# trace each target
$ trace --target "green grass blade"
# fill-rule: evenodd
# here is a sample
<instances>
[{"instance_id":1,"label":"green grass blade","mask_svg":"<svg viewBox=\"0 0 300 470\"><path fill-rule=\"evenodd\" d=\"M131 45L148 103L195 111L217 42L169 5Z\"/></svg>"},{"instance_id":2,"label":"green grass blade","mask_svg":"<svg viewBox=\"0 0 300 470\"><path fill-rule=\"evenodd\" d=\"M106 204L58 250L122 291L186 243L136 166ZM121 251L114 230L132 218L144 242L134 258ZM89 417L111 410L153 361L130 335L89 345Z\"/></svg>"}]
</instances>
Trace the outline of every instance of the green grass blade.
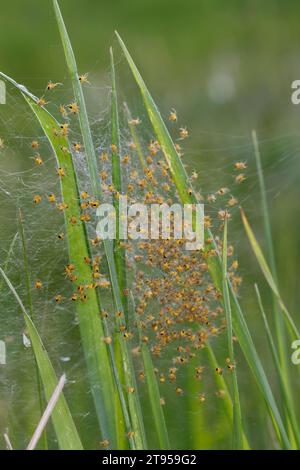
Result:
<instances>
[{"instance_id":1,"label":"green grass blade","mask_svg":"<svg viewBox=\"0 0 300 470\"><path fill-rule=\"evenodd\" d=\"M244 212L241 209L241 215L244 226L251 246L259 265L264 276L266 280L277 299L280 306L282 310L285 315L286 320L292 334L298 339L300 338L300 334L291 316L282 299L275 281L261 249L257 241Z\"/></svg>"},{"instance_id":2,"label":"green grass blade","mask_svg":"<svg viewBox=\"0 0 300 470\"><path fill-rule=\"evenodd\" d=\"M51 397L53 392L57 386L58 381L53 367L40 337L32 321L15 289L0 266L0 272L9 288L14 296L22 311L33 349L43 383L47 402ZM83 450L82 444L66 401L63 395L61 395L52 414L52 419L59 446L61 450Z\"/></svg>"},{"instance_id":3,"label":"green grass blade","mask_svg":"<svg viewBox=\"0 0 300 470\"><path fill-rule=\"evenodd\" d=\"M75 99L79 107L78 117L82 134L86 157L89 169L92 187L94 195L96 195L100 184L97 169L94 164L96 157L91 133L85 101L81 84L80 84L76 61L71 44L57 0L53 0L54 9L61 38L70 77L72 82Z\"/></svg>"},{"instance_id":4,"label":"green grass blade","mask_svg":"<svg viewBox=\"0 0 300 470\"><path fill-rule=\"evenodd\" d=\"M223 298L226 316L227 329L228 345L229 358L234 368L232 372L232 379L233 391L232 395L233 399L233 447L236 449L242 449L243 445L243 433L241 412L239 395L237 375L235 364L235 358L233 342L232 327L232 315L230 298L227 277L227 218L224 225L223 250Z\"/></svg>"},{"instance_id":5,"label":"green grass blade","mask_svg":"<svg viewBox=\"0 0 300 470\"><path fill-rule=\"evenodd\" d=\"M263 320L266 333L275 368L277 373L277 375L281 390L285 406L287 410L288 419L290 420L294 438L298 449L300 449L300 432L296 417L296 416L288 389L286 388L286 384L277 350L267 318L262 302L261 296L257 285L255 283L255 289L259 306L260 312Z\"/></svg>"},{"instance_id":6,"label":"green grass blade","mask_svg":"<svg viewBox=\"0 0 300 470\"><path fill-rule=\"evenodd\" d=\"M119 238L119 204L118 195L123 194L120 157L121 155L119 125L118 103L117 96L115 70L113 52L112 48L110 48L111 74L112 85L111 98L111 131L112 165L112 180L114 188L117 192L114 196L114 205L116 212L116 234L117 234L114 246L116 268L121 296L122 303L125 309L125 314L126 320L128 315L128 303L127 296L124 294L127 287L126 276L126 256L125 251L121 246Z\"/></svg>"},{"instance_id":7,"label":"green grass blade","mask_svg":"<svg viewBox=\"0 0 300 470\"><path fill-rule=\"evenodd\" d=\"M86 302L76 302L76 307L83 348L87 364L89 377L97 414L103 437L111 442L112 447L116 447L116 433L115 424L111 418L114 414L114 403L113 398L115 391L114 381L107 346L102 339L105 337L103 326L99 313L100 308L96 292L91 290ZM70 220L73 215L78 221L80 218L79 199L76 176L74 170L72 158L61 149L69 147L68 140L60 134L60 127L53 117L43 108L37 105L37 99L23 87L5 75L0 72L1 76L17 88L23 95L39 122L50 143L56 157L58 166L65 169L66 177L61 179L61 189L63 202L68 206L65 212L65 220L70 262L75 265L78 276L77 284L88 284L93 283L92 273L89 267L83 259L90 256L85 230L83 224L72 225Z\"/></svg>"},{"instance_id":8,"label":"green grass blade","mask_svg":"<svg viewBox=\"0 0 300 470\"><path fill-rule=\"evenodd\" d=\"M267 259L269 264L272 275L276 284L278 285L278 279L277 275L271 227L268 206L267 196L264 177L262 166L259 146L256 133L253 129L252 134L252 138L258 178L261 198L261 209L263 220L265 243ZM287 349L285 325L283 315L281 314L277 299L272 290L272 295L274 318L276 337L279 353L279 358L281 366L282 374L285 384L285 390L289 391L289 395L292 396L291 390L291 386L288 368L289 360L289 354Z\"/></svg>"},{"instance_id":9,"label":"green grass blade","mask_svg":"<svg viewBox=\"0 0 300 470\"><path fill-rule=\"evenodd\" d=\"M254 344L246 322L238 301L231 288L230 296L232 311L233 329L246 359L264 399L267 407L280 443L283 448L289 449L291 446L290 442L288 438L288 434L283 422L275 399L271 387L269 383L261 361Z\"/></svg>"},{"instance_id":10,"label":"green grass blade","mask_svg":"<svg viewBox=\"0 0 300 470\"><path fill-rule=\"evenodd\" d=\"M33 450L36 448L39 441L41 437L45 432L46 427L49 420L59 398L60 394L61 394L66 382L66 376L67 375L63 374L59 381L57 386L54 391L45 409L30 441L26 449L27 450Z\"/></svg>"},{"instance_id":11,"label":"green grass blade","mask_svg":"<svg viewBox=\"0 0 300 470\"><path fill-rule=\"evenodd\" d=\"M159 443L159 449L166 450L170 449L170 445L169 441L168 432L162 407L160 400L161 399L160 394L159 387L157 382L157 378L155 374L151 356L149 349L146 344L143 343L141 346L142 356L146 379L151 408L153 415L153 419Z\"/></svg>"},{"instance_id":12,"label":"green grass blade","mask_svg":"<svg viewBox=\"0 0 300 470\"><path fill-rule=\"evenodd\" d=\"M164 450L170 449L170 445L168 431L163 410L158 382L154 369L154 367L150 351L147 345L142 340L142 331L139 317L136 312L136 308L134 298L131 292L132 315L134 316L139 338L139 344L142 354L142 358L146 381L150 404L153 416L153 420L156 433L160 448Z\"/></svg>"},{"instance_id":13,"label":"green grass blade","mask_svg":"<svg viewBox=\"0 0 300 470\"><path fill-rule=\"evenodd\" d=\"M223 398L225 411L227 415L231 422L233 422L233 403L230 397L230 393L228 389L227 385L224 379L223 375L215 374L215 380L218 390L223 390L225 393L225 397ZM207 347L206 350L209 362L211 366L213 371L215 371L219 365L213 350L212 351L212 347ZM243 450L251 450L246 436L243 431Z\"/></svg>"},{"instance_id":14,"label":"green grass blade","mask_svg":"<svg viewBox=\"0 0 300 470\"><path fill-rule=\"evenodd\" d=\"M18 218L19 226L19 230L22 246L23 257L25 277L28 301L28 306L30 314L31 319L34 320L33 311L33 307L31 291L31 285L29 268L27 252L25 236L23 223L21 211L19 211L19 220ZM37 388L39 400L40 414L42 415L43 411L45 407L45 401L43 395L42 382L37 363L36 364ZM42 434L42 440L43 448L45 451L48 447L47 438L47 433L45 428Z\"/></svg>"},{"instance_id":15,"label":"green grass blade","mask_svg":"<svg viewBox=\"0 0 300 470\"><path fill-rule=\"evenodd\" d=\"M53 0L53 4L70 75L72 82L75 98L79 107L78 115L90 177L93 195L101 199L102 194L100 180L98 176L97 161L91 133L85 101L82 88L78 76L77 65L70 41L58 4L57 0ZM146 448L146 440L142 414L137 389L133 366L128 345L124 339L122 334L119 334L121 352L123 360L127 390L133 388L136 393L128 393L128 400L135 442L138 449ZM125 313L125 310L122 299L114 256L113 244L111 240L104 240L103 244L109 269L110 278L116 311ZM118 319L116 323L119 328L122 324L122 320Z\"/></svg>"},{"instance_id":16,"label":"green grass blade","mask_svg":"<svg viewBox=\"0 0 300 470\"><path fill-rule=\"evenodd\" d=\"M277 278L275 260L273 244L271 228L267 199L266 194L266 190L259 148L256 132L252 131L252 137L255 157L260 190L261 196L261 203L265 235L268 260L276 283L277 283Z\"/></svg>"},{"instance_id":17,"label":"green grass blade","mask_svg":"<svg viewBox=\"0 0 300 470\"><path fill-rule=\"evenodd\" d=\"M127 286L126 277L126 267L125 250L121 246L119 238L119 200L118 196L122 193L122 180L120 158L120 154L121 150L120 145L119 120L115 70L113 52L112 48L110 48L111 78L112 85L111 94L111 147L112 169L112 181L115 192L113 196L114 200L114 205L116 213L116 239L114 242L114 254L115 262L122 302L125 309L125 314L126 322L128 322L128 307L127 298L125 294L125 290ZM125 424L122 418L122 412L120 404L116 403L117 409L118 433L119 449L126 449L126 441ZM115 353L120 379L123 385L126 383L124 374L121 350L117 334L115 337Z\"/></svg>"},{"instance_id":18,"label":"green grass blade","mask_svg":"<svg viewBox=\"0 0 300 470\"><path fill-rule=\"evenodd\" d=\"M133 437L136 449L147 449L147 444L141 407L138 395L138 391L132 360L128 343L120 332L120 327L124 325L122 319L117 316L116 323L116 327L117 333L115 337L119 343L120 351L122 358L124 370L124 374L126 385L126 390L134 389L134 393L127 393L127 397L132 427ZM113 245L106 243L105 246L106 256L110 272L110 277L114 298L116 310L124 315L124 308L121 299L114 258Z\"/></svg>"},{"instance_id":19,"label":"green grass blade","mask_svg":"<svg viewBox=\"0 0 300 470\"><path fill-rule=\"evenodd\" d=\"M113 51L111 47L110 49L111 80L112 85L111 94L111 144L116 147L111 149L112 153L112 178L115 189L120 192L122 191L122 183L120 161L120 142L119 125L118 104L116 86L115 67L114 62Z\"/></svg>"},{"instance_id":20,"label":"green grass blade","mask_svg":"<svg viewBox=\"0 0 300 470\"><path fill-rule=\"evenodd\" d=\"M169 165L172 176L182 203L195 203L197 200L194 191L191 192L191 184L182 162L176 150L173 142L166 126L136 66L120 36L116 33L122 49L131 69L135 79L139 87L151 122L159 141L165 157ZM284 447L290 448L289 440L282 420L271 389L266 376L261 362L257 353L238 301L234 292L229 283L232 309L232 314L233 326L235 333L239 340L241 347L263 395L271 415L272 419L276 424L275 428L281 442ZM220 256L216 257L209 257L208 262L211 275L216 287L221 291L222 287L222 268ZM210 230L206 230L206 239L211 238L213 248L217 248Z\"/></svg>"}]
</instances>

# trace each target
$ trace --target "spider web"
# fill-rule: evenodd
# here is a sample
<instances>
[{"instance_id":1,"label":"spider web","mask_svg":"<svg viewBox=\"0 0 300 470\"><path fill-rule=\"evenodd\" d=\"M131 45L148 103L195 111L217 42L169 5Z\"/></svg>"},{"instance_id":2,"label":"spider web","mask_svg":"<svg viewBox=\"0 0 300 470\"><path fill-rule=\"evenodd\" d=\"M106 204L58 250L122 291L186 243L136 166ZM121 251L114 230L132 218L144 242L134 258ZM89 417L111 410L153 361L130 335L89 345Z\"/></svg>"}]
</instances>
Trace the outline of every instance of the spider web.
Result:
<instances>
[{"instance_id":1,"label":"spider web","mask_svg":"<svg viewBox=\"0 0 300 470\"><path fill-rule=\"evenodd\" d=\"M74 304L70 300L73 287L66 282L64 270L68 262L66 241L58 238L59 233L64 233L64 214L46 199L54 193L57 203L61 202L59 179L56 174L56 165L47 140L20 96L8 87L7 105L0 107L0 136L5 143L0 150L0 194L1 262L24 303L28 307L23 257L17 221L18 211L22 211L30 271L34 321L58 374L67 373L68 381L66 396L86 448L97 448L99 439L78 330ZM228 199L234 196L238 203L231 208L230 239L243 260L249 253L243 242L245 238L239 220L239 204L247 209L248 217L257 217L258 187L251 136L233 136L201 131L196 139L209 144L195 147L190 143L179 139L179 123L169 125L176 142L182 145L183 161L190 175L194 177L193 184L199 192L199 199L205 203L205 214L211 217L214 233L222 239L219 210L228 209ZM39 414L34 361L21 314L6 286L0 280L1 324L1 338L6 342L7 364L1 367L0 430L13 432L15 446L20 449L25 446L38 421ZM158 376L161 380L161 395L166 401L166 414L175 433L188 418L201 427L202 406L199 402L199 394L205 396L206 414L215 417L211 424L220 442L224 442L227 427L216 424L220 418L224 424L224 418L216 394L212 371L203 352L198 350L188 367L173 365L178 343L153 357ZM290 133L260 140L262 156L268 154L268 160L263 159L269 200L273 201L294 194L296 177L298 173L299 135ZM90 119L97 156L110 151L109 86L94 87L87 87L88 101L91 105ZM144 278L141 285L146 290L154 276L163 280L163 274L159 266L155 264L145 269L135 258L144 254L137 244L132 244L127 257L131 266L130 285L137 308L140 304L141 296L133 279L137 273L144 272ZM126 117L122 112L120 125L122 154L131 156L129 164L123 167L123 179L126 184L133 180L132 173L137 172L137 180L144 176L131 146L132 141ZM139 99L133 98L130 103L133 116L142 120L137 127L145 154L149 152L149 144L155 137ZM68 85L56 88L48 108L60 121L59 104L72 102L72 93ZM80 190L90 193L89 178L83 151L73 154ZM224 366L226 355L226 335L222 334L212 342ZM233 165L237 162L247 162L246 181L238 185L235 180L238 173ZM111 163L99 160L99 171L107 172L106 186L110 184ZM78 125L73 118L71 128L71 142L81 142ZM146 328L151 350L156 346L156 336L151 329L153 318ZM109 290L103 293L104 310L113 311ZM200 365L205 367L204 380L195 381L194 368ZM130 199L140 201L145 192L136 184ZM88 227L89 238L95 238L96 221L93 215ZM151 299L147 305L147 311L159 311L158 304ZM162 188L164 179L160 176L157 192L165 198L167 193ZM176 367L176 384L167 379L172 367ZM137 376L143 371L138 355L135 360ZM35 163L34 156L38 151L44 162L40 166ZM141 382L142 402L146 403L145 385ZM101 245L96 247L93 254L103 256ZM42 280L42 289L34 289L36 280ZM192 436L186 435L186 446L192 446ZM135 332L131 349L136 350L137 336ZM61 294L64 302L57 304L54 297ZM33 198L38 194L42 203L34 205ZM180 401L181 405L175 419L173 411ZM40 142L37 152L32 147L32 141ZM111 194L106 189L104 197L111 201ZM50 428L51 443L55 446L55 438ZM245 266L241 265L240 272L247 277ZM145 410L146 418L150 418L150 411ZM105 263L103 276L108 276ZM175 192L170 181L172 198ZM189 326L182 324L178 331ZM159 153L153 159L162 159Z\"/></svg>"}]
</instances>

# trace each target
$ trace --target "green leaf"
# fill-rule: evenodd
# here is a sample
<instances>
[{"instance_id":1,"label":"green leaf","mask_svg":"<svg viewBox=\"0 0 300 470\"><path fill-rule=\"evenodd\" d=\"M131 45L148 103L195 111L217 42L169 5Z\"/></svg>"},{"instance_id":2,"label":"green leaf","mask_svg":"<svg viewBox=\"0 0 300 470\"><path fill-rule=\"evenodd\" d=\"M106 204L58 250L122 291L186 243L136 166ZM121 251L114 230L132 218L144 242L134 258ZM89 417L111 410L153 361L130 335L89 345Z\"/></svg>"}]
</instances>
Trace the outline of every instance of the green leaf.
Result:
<instances>
[{"instance_id":1,"label":"green leaf","mask_svg":"<svg viewBox=\"0 0 300 470\"><path fill-rule=\"evenodd\" d=\"M168 130L153 99L150 94L133 60L120 36L116 33L120 44L126 58L141 92L150 120L155 131L165 157L169 165L170 171L182 203L187 203L192 204L198 201L182 162L177 152ZM290 443L280 414L261 362L257 353L237 298L230 284L229 283L232 312L232 316L233 328L246 358L265 400L280 441L284 447L290 448ZM213 248L217 251L218 257L208 257L209 271L217 289L221 291L222 287L222 266L220 254L218 252L216 243L210 230L206 230L206 240L210 239L212 243L206 245Z\"/></svg>"},{"instance_id":2,"label":"green leaf","mask_svg":"<svg viewBox=\"0 0 300 470\"><path fill-rule=\"evenodd\" d=\"M57 386L58 382L54 369L40 337L18 294L3 270L0 266L0 272L20 307L22 311L38 367L43 384L47 401L51 398L53 392ZM66 401L62 393L52 413L52 419L59 446L61 450L83 450L82 444Z\"/></svg>"}]
</instances>

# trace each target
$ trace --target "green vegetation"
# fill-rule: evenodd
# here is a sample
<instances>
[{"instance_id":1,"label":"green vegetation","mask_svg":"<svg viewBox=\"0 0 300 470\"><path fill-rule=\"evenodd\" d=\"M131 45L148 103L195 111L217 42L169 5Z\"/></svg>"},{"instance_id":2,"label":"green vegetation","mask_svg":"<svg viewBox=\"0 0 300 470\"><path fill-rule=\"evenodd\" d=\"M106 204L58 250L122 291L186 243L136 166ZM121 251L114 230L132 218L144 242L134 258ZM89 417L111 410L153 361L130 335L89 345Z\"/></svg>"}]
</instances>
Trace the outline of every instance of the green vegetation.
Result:
<instances>
[{"instance_id":1,"label":"green vegetation","mask_svg":"<svg viewBox=\"0 0 300 470\"><path fill-rule=\"evenodd\" d=\"M62 107L60 118L49 112L45 96L38 98L3 72L1 76L25 101L40 126L55 157L60 190L59 207L64 216L64 241L67 245L68 257L65 275L72 289L71 304L79 334L77 340L84 355L84 365L80 365L85 372L94 404L89 404L88 413L96 416L86 437L83 432L84 420L73 412L76 394L61 394L51 416L52 425L48 426L39 445L44 448L77 449L96 447L116 449L189 448L198 447L248 449L259 447L244 408L251 405L240 377L255 378L258 405L265 426L260 435L264 446L285 449L300 449L300 435L297 420L298 408L294 400L293 381L287 344L300 337L297 325L283 298L276 268L266 189L256 134L253 138L265 238L266 257L243 210L240 215L245 229L241 236L248 239L255 258L269 288L263 292L272 302L272 316L268 319L257 283L253 302L263 321L265 336L275 371L270 375L261 352L256 345L256 332L249 324L249 312L239 292L239 277L228 263L233 249L228 243L229 210L218 210L214 227L211 216L205 219L205 247L201 253L186 255L181 244L167 240L141 243L105 240L92 237L92 225L96 223L94 210L103 201L112 200L117 211L119 195L133 192L132 199L153 202L174 200L184 204L196 204L200 196L182 158L180 145L187 131L181 127L179 141L174 139L120 35L116 35L143 101L142 121L133 118L129 105L120 106L113 52L110 48L111 91L108 144L95 145L95 131L89 116L85 88L89 86L88 77L79 73L71 43L57 0L52 0L74 96L70 105ZM56 341L37 316L33 290L33 260L27 251L27 220L18 214L19 236L22 247L21 273L25 278L26 296L24 301L7 273L18 237L14 237L0 271L3 278L0 282L1 289L21 310L33 352L32 360L36 369L36 394L38 401L34 416L24 416L31 423L41 416L57 385L58 374L47 345ZM8 433L14 449L20 446L12 418ZM69 387L82 393L82 384L72 383ZM210 407L206 407L208 389L213 397ZM39 206L42 197L34 195L34 203ZM63 295L55 296L56 304L63 302ZM42 281L35 281L36 290L42 289ZM172 390L175 400L164 395L163 386L167 395ZM174 339L176 350L167 349ZM144 137L151 133L150 143ZM186 376L181 364L186 364ZM173 121L178 121L174 110Z\"/></svg>"}]
</instances>

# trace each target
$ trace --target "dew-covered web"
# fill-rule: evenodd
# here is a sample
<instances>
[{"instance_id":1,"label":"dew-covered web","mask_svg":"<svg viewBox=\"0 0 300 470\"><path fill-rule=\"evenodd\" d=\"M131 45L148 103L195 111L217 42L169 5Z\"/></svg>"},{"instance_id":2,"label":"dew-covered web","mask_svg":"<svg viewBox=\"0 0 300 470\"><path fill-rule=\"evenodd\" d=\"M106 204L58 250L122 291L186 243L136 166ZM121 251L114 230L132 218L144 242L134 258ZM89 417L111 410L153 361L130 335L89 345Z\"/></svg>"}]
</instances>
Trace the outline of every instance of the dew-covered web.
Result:
<instances>
[{"instance_id":1,"label":"dew-covered web","mask_svg":"<svg viewBox=\"0 0 300 470\"><path fill-rule=\"evenodd\" d=\"M33 309L32 316L58 374L66 372L68 379L66 394L72 412L81 427L86 447L98 446L97 427L76 318L73 287L64 270L69 263L59 178L55 159L48 142L21 96L8 86L6 105L0 107L0 195L1 263L25 305L29 309L19 224L19 216L23 222L29 266ZM201 253L187 252L175 241L140 241L124 243L127 254L129 318L130 323L128 340L132 346L137 376L144 404L147 405L142 363L139 352L137 322L141 328L143 341L149 345L160 385L162 399L171 428L176 432L187 417L201 429L199 409L203 406L218 419L221 413L218 400L222 400L222 390L217 389L214 380L215 371L208 362L205 345L208 340L216 350L222 371L227 379L225 322L219 299L208 275L205 257ZM195 145L193 136L185 135L179 116L165 116L199 199L205 206L206 223L221 242L223 221L227 210L230 215L229 231L230 235L229 266L235 287L239 289L245 267L238 265L238 252L246 249L239 241L244 238L239 220L239 205L246 207L250 217L257 213L258 187L251 135L233 136L200 131L197 139L209 145ZM37 423L39 415L35 366L29 340L20 311L5 284L0 279L1 319L1 339L6 345L6 365L1 365L0 431L13 430L17 447L24 447ZM142 168L121 95L119 100L120 114L121 154L124 191L128 194L129 202L177 202L178 198L160 149L138 96L131 100L132 125L139 138L147 168ZM72 156L77 174L83 214L92 248L93 259L100 257L100 292L110 328L113 332L114 312L106 263L101 245L96 237L96 208L89 205L93 198L77 118L69 112L63 117L59 106L73 102L71 88L64 84L45 94L46 106L60 122L69 122ZM288 134L262 139L260 144L269 199L273 201L287 191L293 183L290 176L292 167L298 172L299 139L297 135ZM95 87L87 83L85 87L91 107L90 119L95 146L99 162L99 175L103 190L103 202L112 201L114 190L111 179L110 112L110 86ZM74 143L82 146L75 151Z\"/></svg>"}]
</instances>

